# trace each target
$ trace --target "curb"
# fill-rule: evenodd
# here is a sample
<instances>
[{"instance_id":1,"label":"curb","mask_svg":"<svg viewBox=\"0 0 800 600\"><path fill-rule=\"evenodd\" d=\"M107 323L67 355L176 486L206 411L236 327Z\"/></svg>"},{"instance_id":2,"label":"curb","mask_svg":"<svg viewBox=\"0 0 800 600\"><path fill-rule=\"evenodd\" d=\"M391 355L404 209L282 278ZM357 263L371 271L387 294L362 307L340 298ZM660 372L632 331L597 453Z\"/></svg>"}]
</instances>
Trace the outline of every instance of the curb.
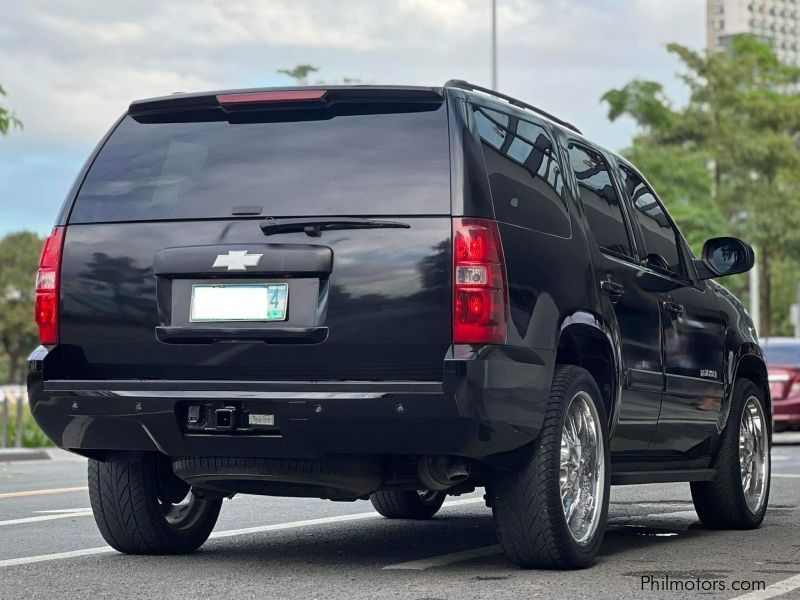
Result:
<instances>
[{"instance_id":1,"label":"curb","mask_svg":"<svg viewBox=\"0 0 800 600\"><path fill-rule=\"evenodd\" d=\"M9 462L50 459L51 457L46 449L34 448L10 448L6 449L0 449L0 463Z\"/></svg>"}]
</instances>

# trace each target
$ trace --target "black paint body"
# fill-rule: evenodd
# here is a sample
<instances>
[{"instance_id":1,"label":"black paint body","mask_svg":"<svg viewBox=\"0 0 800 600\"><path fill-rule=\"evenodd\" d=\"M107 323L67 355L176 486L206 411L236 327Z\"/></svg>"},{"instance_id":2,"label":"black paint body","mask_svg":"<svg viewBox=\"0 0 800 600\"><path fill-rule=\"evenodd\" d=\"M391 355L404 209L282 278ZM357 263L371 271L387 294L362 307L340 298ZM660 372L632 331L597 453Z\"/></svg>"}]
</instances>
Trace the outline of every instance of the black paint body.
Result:
<instances>
[{"instance_id":1,"label":"black paint body","mask_svg":"<svg viewBox=\"0 0 800 600\"><path fill-rule=\"evenodd\" d=\"M71 223L68 215L86 172L81 174L56 224L67 226L61 278L61 344L37 349L30 358L29 389L34 417L60 447L100 458L109 450L157 450L172 456L260 456L318 458L327 454L458 455L490 463L507 459L536 440L557 361L582 364L593 373L603 393L611 421L613 482L706 479L726 420L734 380L743 375L755 380L769 400L765 363L751 323L740 302L717 283L698 280L694 272L682 283L645 266L641 231L629 220L636 257L627 260L602 252L592 237L567 155L568 144L579 143L601 154L614 171L623 160L595 146L573 132L505 102L455 88L434 89L447 113L450 151L450 214L391 216L410 228L323 231L315 238L298 231L265 238L254 217L153 222ZM470 106L477 105L538 124L553 138L564 172L568 238L499 221L509 285L508 339L506 345L477 347L452 344L452 216L496 218L487 173ZM212 278L216 281L289 281L289 320L258 326L273 330L268 341L247 339L254 327L235 323L218 335L187 331L187 285ZM207 434L189 432L185 425L187 406L198 401L275 414L275 430ZM245 274L211 271L212 258L237 247L264 253L265 261ZM625 287L619 300L604 293L605 280ZM664 307L669 301L684 306L677 316ZM614 184L621 197L624 190L616 174Z\"/></svg>"}]
</instances>

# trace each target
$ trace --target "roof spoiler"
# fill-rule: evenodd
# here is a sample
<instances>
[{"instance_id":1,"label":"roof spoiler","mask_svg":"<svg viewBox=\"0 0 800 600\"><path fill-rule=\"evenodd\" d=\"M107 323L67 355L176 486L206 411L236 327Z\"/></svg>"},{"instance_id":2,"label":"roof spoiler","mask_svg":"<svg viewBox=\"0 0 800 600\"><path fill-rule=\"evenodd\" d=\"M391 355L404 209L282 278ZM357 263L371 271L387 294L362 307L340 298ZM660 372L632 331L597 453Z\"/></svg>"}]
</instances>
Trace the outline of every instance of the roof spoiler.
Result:
<instances>
[{"instance_id":1,"label":"roof spoiler","mask_svg":"<svg viewBox=\"0 0 800 600\"><path fill-rule=\"evenodd\" d=\"M166 112L175 112L187 110L220 109L230 112L279 109L315 109L326 108L339 103L439 103L445 100L441 88L428 88L401 86L388 87L368 86L318 86L314 87L300 87L233 90L199 93L177 93L167 96L135 101L130 104L128 114L132 116Z\"/></svg>"}]
</instances>

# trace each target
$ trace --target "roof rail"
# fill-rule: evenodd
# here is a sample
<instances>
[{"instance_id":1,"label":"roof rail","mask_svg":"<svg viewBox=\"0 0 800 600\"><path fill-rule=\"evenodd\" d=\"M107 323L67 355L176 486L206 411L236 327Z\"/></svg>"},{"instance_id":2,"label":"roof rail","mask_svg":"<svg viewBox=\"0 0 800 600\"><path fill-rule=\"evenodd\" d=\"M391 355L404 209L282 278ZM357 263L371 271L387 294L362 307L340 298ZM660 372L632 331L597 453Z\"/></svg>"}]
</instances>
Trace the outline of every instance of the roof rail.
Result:
<instances>
[{"instance_id":1,"label":"roof rail","mask_svg":"<svg viewBox=\"0 0 800 600\"><path fill-rule=\"evenodd\" d=\"M452 79L445 83L443 87L451 87L474 91L479 91L506 101L512 105L530 110L581 135L583 134L577 127L568 122L558 118L551 114L530 104L488 88L482 87L463 80Z\"/></svg>"}]
</instances>

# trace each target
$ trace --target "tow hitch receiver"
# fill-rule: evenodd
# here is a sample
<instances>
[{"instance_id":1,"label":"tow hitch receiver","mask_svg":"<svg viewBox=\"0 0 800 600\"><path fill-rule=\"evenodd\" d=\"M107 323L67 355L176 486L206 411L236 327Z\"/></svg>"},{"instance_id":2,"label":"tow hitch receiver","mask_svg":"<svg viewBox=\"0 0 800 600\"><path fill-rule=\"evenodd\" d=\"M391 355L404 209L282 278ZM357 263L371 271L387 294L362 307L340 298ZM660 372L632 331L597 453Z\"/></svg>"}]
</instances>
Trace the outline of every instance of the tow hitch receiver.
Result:
<instances>
[{"instance_id":1,"label":"tow hitch receiver","mask_svg":"<svg viewBox=\"0 0 800 600\"><path fill-rule=\"evenodd\" d=\"M206 433L221 432L264 433L271 429L273 433L278 429L275 411L270 406L254 406L250 407L241 402L208 402L186 406L185 419L183 419L187 432L201 432Z\"/></svg>"}]
</instances>

